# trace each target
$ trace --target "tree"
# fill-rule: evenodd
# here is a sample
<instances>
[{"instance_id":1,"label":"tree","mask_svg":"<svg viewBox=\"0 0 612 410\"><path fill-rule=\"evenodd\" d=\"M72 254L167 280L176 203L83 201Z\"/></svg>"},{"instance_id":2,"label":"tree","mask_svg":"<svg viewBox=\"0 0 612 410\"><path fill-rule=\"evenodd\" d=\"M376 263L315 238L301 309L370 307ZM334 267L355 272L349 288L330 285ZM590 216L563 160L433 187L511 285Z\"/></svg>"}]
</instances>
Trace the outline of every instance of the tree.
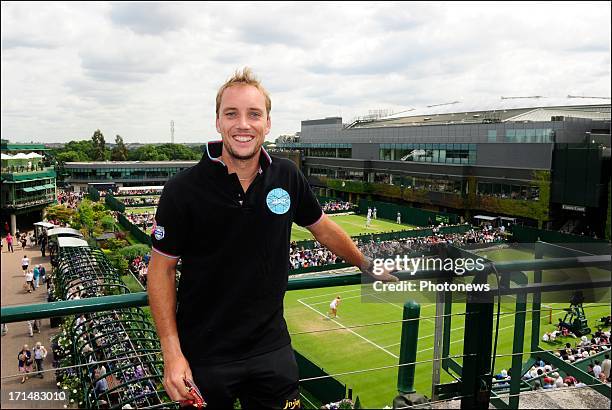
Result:
<instances>
[{"instance_id":1,"label":"tree","mask_svg":"<svg viewBox=\"0 0 612 410\"><path fill-rule=\"evenodd\" d=\"M46 215L48 220L56 220L61 223L68 224L73 217L74 213L75 213L74 209L68 208L62 204L56 205L51 205L46 208Z\"/></svg>"},{"instance_id":2,"label":"tree","mask_svg":"<svg viewBox=\"0 0 612 410\"><path fill-rule=\"evenodd\" d=\"M70 150L71 151L65 151L58 153L55 157L58 162L63 165L67 162L84 162L89 161L89 157L83 152Z\"/></svg>"},{"instance_id":3,"label":"tree","mask_svg":"<svg viewBox=\"0 0 612 410\"><path fill-rule=\"evenodd\" d=\"M166 156L170 160L190 160L199 159L202 155L197 155L190 149L184 145L167 143L169 144L163 144L156 147L157 152L161 154Z\"/></svg>"},{"instance_id":4,"label":"tree","mask_svg":"<svg viewBox=\"0 0 612 410\"><path fill-rule=\"evenodd\" d=\"M111 161L126 161L128 158L128 151L121 136L116 134L115 144L117 145L111 150Z\"/></svg>"},{"instance_id":5,"label":"tree","mask_svg":"<svg viewBox=\"0 0 612 410\"><path fill-rule=\"evenodd\" d=\"M169 160L168 156L164 153L158 151L154 145L146 145L130 152L130 160L147 161L167 161Z\"/></svg>"},{"instance_id":6,"label":"tree","mask_svg":"<svg viewBox=\"0 0 612 410\"><path fill-rule=\"evenodd\" d=\"M93 146L92 161L106 161L106 152L105 140L102 133L99 129L94 132L92 139Z\"/></svg>"},{"instance_id":7,"label":"tree","mask_svg":"<svg viewBox=\"0 0 612 410\"><path fill-rule=\"evenodd\" d=\"M74 151L78 153L79 157L86 158L84 161L91 161L93 157L94 151L94 145L92 140L81 140L79 141L71 141L65 145L61 151L58 151L58 153L63 152Z\"/></svg>"},{"instance_id":8,"label":"tree","mask_svg":"<svg viewBox=\"0 0 612 410\"><path fill-rule=\"evenodd\" d=\"M77 209L76 218L79 223L83 229L85 229L89 237L93 236L96 225L95 217L94 216L94 212L91 201L87 200L83 200L79 205Z\"/></svg>"}]
</instances>

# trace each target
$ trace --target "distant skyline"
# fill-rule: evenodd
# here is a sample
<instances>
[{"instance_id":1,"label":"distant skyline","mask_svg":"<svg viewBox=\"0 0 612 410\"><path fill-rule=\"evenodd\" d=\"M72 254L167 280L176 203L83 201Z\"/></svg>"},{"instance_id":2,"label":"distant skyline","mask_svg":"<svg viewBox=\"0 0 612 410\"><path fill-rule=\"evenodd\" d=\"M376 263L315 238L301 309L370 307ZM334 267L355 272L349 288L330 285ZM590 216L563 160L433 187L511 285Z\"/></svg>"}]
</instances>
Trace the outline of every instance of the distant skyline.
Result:
<instances>
[{"instance_id":1,"label":"distant skyline","mask_svg":"<svg viewBox=\"0 0 612 410\"><path fill-rule=\"evenodd\" d=\"M347 123L374 110L403 111L460 100L462 109L487 109L500 104L500 96L546 96L539 100L514 100L513 106L588 103L564 98L568 95L607 97L611 96L610 2L474 3L218 3L36 2L1 2L1 138L16 142L62 143L89 138L99 128L110 143L118 133L128 143L151 143L170 142L170 121L174 120L174 138L177 143L200 143L220 138L215 129L215 96L218 88L235 70L249 65L272 95L272 128L267 140L299 131L301 120L339 116ZM587 102L610 104L610 99Z\"/></svg>"}]
</instances>

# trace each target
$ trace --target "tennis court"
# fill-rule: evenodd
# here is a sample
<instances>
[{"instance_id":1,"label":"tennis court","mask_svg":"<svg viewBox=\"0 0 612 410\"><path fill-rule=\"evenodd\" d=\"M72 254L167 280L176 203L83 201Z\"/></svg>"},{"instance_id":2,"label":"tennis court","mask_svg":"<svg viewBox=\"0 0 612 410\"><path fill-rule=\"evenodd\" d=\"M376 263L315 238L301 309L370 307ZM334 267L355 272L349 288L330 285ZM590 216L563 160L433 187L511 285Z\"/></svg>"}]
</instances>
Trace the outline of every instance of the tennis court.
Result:
<instances>
[{"instance_id":1,"label":"tennis court","mask_svg":"<svg viewBox=\"0 0 612 410\"><path fill-rule=\"evenodd\" d=\"M418 227L412 225L402 224L398 224L394 221L381 219L371 220L370 226L366 227L366 217L359 215L328 215L332 220L340 225L350 236L354 236L366 233L377 233L397 231L402 231L412 229L417 229ZM314 239L309 230L296 224L292 225L291 241L310 240Z\"/></svg>"},{"instance_id":2,"label":"tennis court","mask_svg":"<svg viewBox=\"0 0 612 410\"><path fill-rule=\"evenodd\" d=\"M362 303L360 285L304 290L288 292L285 299L285 315L292 338L294 348L329 373L334 374L397 365L399 357L403 306L399 303L392 303L383 300L379 303ZM396 394L397 368L349 374L336 377L353 390L365 408L380 408L391 404ZM432 360L433 354L435 304L422 304L420 317L417 362ZM515 303L502 303L501 314L497 354L512 354ZM464 313L465 305L455 304L453 308L453 322L451 328L451 355L461 355L463 351ZM541 334L555 330L554 324L567 313L561 309L569 307L569 302L544 305L541 317ZM416 364L415 385L417 392L431 397L432 362ZM527 251L505 249L486 253L488 258L498 261L533 259L533 254ZM583 305L592 330L597 328L595 321L610 314L610 304L592 303ZM327 318L330 301L338 295L342 297L336 320ZM524 349L528 353L530 344L532 314L527 312ZM503 356L496 359L496 372L511 368L511 356ZM454 380L443 371L442 383ZM557 345L550 345L551 349L558 348L563 339L558 339ZM574 339L567 339L573 343Z\"/></svg>"}]
</instances>

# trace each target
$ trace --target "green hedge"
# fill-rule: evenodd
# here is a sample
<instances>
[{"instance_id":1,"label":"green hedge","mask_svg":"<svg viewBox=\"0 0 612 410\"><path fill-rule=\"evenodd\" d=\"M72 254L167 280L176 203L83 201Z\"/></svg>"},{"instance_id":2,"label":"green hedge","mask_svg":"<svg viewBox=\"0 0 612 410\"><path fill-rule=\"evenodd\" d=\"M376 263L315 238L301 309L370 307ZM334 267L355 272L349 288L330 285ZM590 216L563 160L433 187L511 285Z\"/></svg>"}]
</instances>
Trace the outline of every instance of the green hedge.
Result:
<instances>
[{"instance_id":1,"label":"green hedge","mask_svg":"<svg viewBox=\"0 0 612 410\"><path fill-rule=\"evenodd\" d=\"M117 252L124 257L129 261L133 261L137 257L141 257L150 252L151 250L150 246L143 244L137 244L135 245L131 245L118 250Z\"/></svg>"},{"instance_id":2,"label":"green hedge","mask_svg":"<svg viewBox=\"0 0 612 410\"><path fill-rule=\"evenodd\" d=\"M129 231L133 235L135 239L144 244L151 246L152 244L150 236L148 235L126 218L126 216L121 212L118 216L118 220L122 227Z\"/></svg>"},{"instance_id":3,"label":"green hedge","mask_svg":"<svg viewBox=\"0 0 612 410\"><path fill-rule=\"evenodd\" d=\"M105 197L105 202L108 207L113 210L121 213L125 212L125 205L112 196L110 193L107 193Z\"/></svg>"},{"instance_id":4,"label":"green hedge","mask_svg":"<svg viewBox=\"0 0 612 410\"><path fill-rule=\"evenodd\" d=\"M89 187L88 185L88 195L90 199L94 202L98 202L100 200L100 196L99 192L95 187L90 185Z\"/></svg>"},{"instance_id":5,"label":"green hedge","mask_svg":"<svg viewBox=\"0 0 612 410\"><path fill-rule=\"evenodd\" d=\"M551 184L550 171L542 170L533 171L530 184L538 186L540 190L540 199L536 201L497 198L490 196L476 195L477 184L476 177L472 176L466 178L468 186L468 194L456 194L445 195L443 203L446 207L468 211L475 211L480 210L494 213L528 218L538 221L539 226L550 219L549 210ZM428 195L434 191L414 189L395 185L358 181L342 180L324 177L317 177L319 183L324 185L328 188L338 191L363 195L378 195L384 197L425 204L439 205ZM405 221L420 226L426 226L427 216L424 220L420 218L413 222ZM392 217L384 216L385 218L396 219L397 209ZM406 215L402 211L402 221ZM457 223L452 220L448 223Z\"/></svg>"}]
</instances>

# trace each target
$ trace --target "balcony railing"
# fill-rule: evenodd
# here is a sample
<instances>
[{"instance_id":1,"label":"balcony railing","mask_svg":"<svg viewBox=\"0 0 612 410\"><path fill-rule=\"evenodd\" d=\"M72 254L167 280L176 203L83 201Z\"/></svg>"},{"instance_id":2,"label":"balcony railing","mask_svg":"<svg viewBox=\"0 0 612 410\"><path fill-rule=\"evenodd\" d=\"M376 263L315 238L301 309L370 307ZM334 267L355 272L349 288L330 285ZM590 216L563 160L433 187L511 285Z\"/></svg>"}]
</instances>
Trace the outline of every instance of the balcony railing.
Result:
<instances>
[{"instance_id":1,"label":"balcony railing","mask_svg":"<svg viewBox=\"0 0 612 410\"><path fill-rule=\"evenodd\" d=\"M17 182L30 179L51 178L56 178L56 173L54 167L38 167L16 166L11 166L9 167L4 167L1 169L3 181L12 181Z\"/></svg>"},{"instance_id":2,"label":"balcony railing","mask_svg":"<svg viewBox=\"0 0 612 410\"><path fill-rule=\"evenodd\" d=\"M28 207L43 204L50 203L55 201L55 194L47 195L32 197L28 197L16 199L12 201L1 204L3 208L16 209Z\"/></svg>"},{"instance_id":3,"label":"balcony railing","mask_svg":"<svg viewBox=\"0 0 612 410\"><path fill-rule=\"evenodd\" d=\"M537 345L540 335L540 295L545 292L571 291L578 289L608 289L611 285L609 278L598 280L579 278L575 282L559 283L541 283L542 270L582 267L598 267L609 268L611 260L610 255L600 255L541 259L536 248L536 259L491 264L487 263L484 270L466 269L465 276L475 276L476 283L488 283L487 276L495 274L498 278L499 288L494 290L499 299L503 294L516 297L515 324L512 370L514 374L520 374L523 366L523 355L527 355L529 360L535 360L536 355L551 361L557 360L553 354ZM454 314L465 316L464 347L462 356L450 356L447 349L450 344L451 322L446 320L450 315L450 302L446 300L440 302L449 313L436 316L437 326L448 325L441 338L439 356L445 370L453 369L460 377L459 381L435 386L450 397L462 398L461 408L489 408L489 401L501 402L490 384L494 368L491 362L496 353L492 353L494 313L492 295L487 295L483 301L475 302L467 298L465 313ZM52 317L58 317L148 305L148 300L146 292L97 297L23 306L3 306L0 312L0 322L7 323ZM398 387L400 380L414 381L414 368L417 351L418 325L402 332L400 343L402 348L397 367L411 368L404 374L398 374ZM288 291L294 290L341 286L361 283L361 274L348 274L326 277L288 279ZM532 342L536 343L531 352L524 352L524 332L526 324L527 294L533 294ZM395 273L401 280L428 279L438 280L447 277L436 271L404 271ZM609 396L611 388L582 373L586 383L602 394ZM520 390L520 376L511 381L510 393L513 398L510 408L518 408L518 394ZM406 314L408 304L404 305L403 324L420 320L418 306L413 301L409 306L417 306L416 314L409 318ZM530 282L525 275L515 275L522 271L534 271L534 281ZM577 373L571 366L566 366L568 374ZM453 359L458 357L464 358L460 365ZM126 396L131 401L134 397Z\"/></svg>"},{"instance_id":4,"label":"balcony railing","mask_svg":"<svg viewBox=\"0 0 612 410\"><path fill-rule=\"evenodd\" d=\"M2 167L0 171L4 174L13 173L22 173L39 172L43 172L49 170L54 170L54 167L45 167L41 165L39 166L29 166L30 167L23 165L19 166L14 166Z\"/></svg>"}]
</instances>

